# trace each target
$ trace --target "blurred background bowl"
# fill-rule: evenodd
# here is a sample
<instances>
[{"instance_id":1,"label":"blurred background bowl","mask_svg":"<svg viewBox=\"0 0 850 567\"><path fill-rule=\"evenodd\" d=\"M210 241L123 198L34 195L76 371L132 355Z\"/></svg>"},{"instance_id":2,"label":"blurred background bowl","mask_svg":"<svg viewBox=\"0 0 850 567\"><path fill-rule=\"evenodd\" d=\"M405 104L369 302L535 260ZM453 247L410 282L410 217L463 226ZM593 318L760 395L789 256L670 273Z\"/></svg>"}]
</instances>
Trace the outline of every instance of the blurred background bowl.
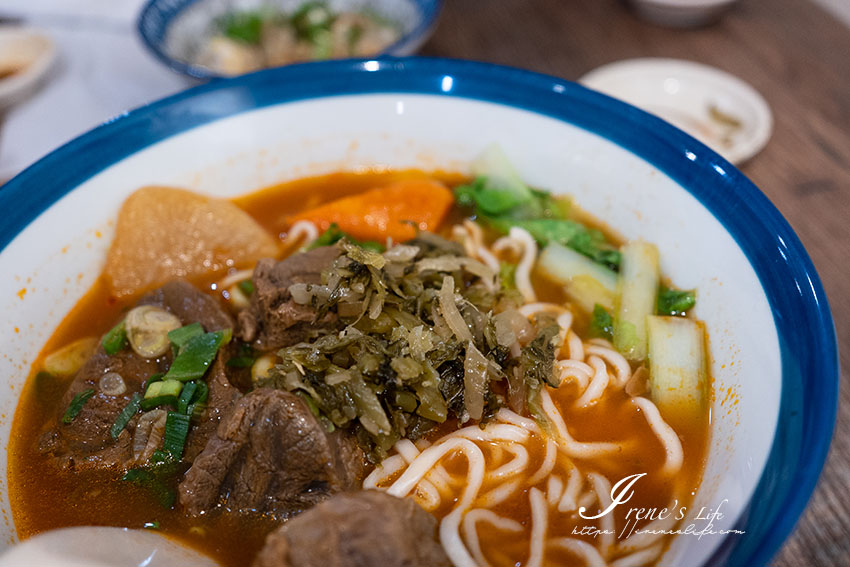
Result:
<instances>
[{"instance_id":1,"label":"blurred background bowl","mask_svg":"<svg viewBox=\"0 0 850 567\"><path fill-rule=\"evenodd\" d=\"M36 88L39 82L49 70L55 57L55 49L52 41L45 35L34 30L13 26L0 26L0 115L14 104L21 101Z\"/></svg>"},{"instance_id":2,"label":"blurred background bowl","mask_svg":"<svg viewBox=\"0 0 850 567\"><path fill-rule=\"evenodd\" d=\"M690 27L696 27L709 24L715 21L738 0L630 0L630 3L637 14L644 19L653 23L665 26L685 28Z\"/></svg>"},{"instance_id":3,"label":"blurred background bowl","mask_svg":"<svg viewBox=\"0 0 850 567\"><path fill-rule=\"evenodd\" d=\"M137 27L144 44L155 57L174 70L191 78L205 80L226 76L199 63L198 58L214 27L212 22L224 15L239 10L278 9L291 14L307 1L305 0L150 0L143 8L138 18ZM413 54L425 43L435 29L443 0L326 0L326 5L335 13L346 11L368 12L399 27L400 35L397 40L381 51L371 56L404 56Z\"/></svg>"}]
</instances>

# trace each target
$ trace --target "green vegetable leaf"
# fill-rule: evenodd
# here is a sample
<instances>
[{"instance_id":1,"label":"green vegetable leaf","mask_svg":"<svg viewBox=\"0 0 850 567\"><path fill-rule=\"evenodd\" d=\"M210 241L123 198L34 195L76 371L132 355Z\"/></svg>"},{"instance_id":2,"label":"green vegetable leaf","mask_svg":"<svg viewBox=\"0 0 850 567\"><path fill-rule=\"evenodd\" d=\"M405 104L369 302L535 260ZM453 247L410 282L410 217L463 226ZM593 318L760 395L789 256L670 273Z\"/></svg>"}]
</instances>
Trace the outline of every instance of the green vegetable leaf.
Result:
<instances>
[{"instance_id":1,"label":"green vegetable leaf","mask_svg":"<svg viewBox=\"0 0 850 567\"><path fill-rule=\"evenodd\" d=\"M116 354L125 348L128 342L124 319L104 335L101 343L106 353L111 356Z\"/></svg>"},{"instance_id":2,"label":"green vegetable leaf","mask_svg":"<svg viewBox=\"0 0 850 567\"><path fill-rule=\"evenodd\" d=\"M694 307L696 299L694 290L677 290L669 288L665 286L660 286L657 301L657 315L681 316L685 315L687 311Z\"/></svg>"},{"instance_id":3,"label":"green vegetable leaf","mask_svg":"<svg viewBox=\"0 0 850 567\"><path fill-rule=\"evenodd\" d=\"M216 355L220 347L228 342L232 334L232 330L227 329L222 331L218 331L192 336L180 349L178 354L173 361L164 379L172 379L185 382L203 377Z\"/></svg>"},{"instance_id":4,"label":"green vegetable leaf","mask_svg":"<svg viewBox=\"0 0 850 567\"><path fill-rule=\"evenodd\" d=\"M239 11L226 14L217 20L217 24L222 33L230 39L244 43L254 45L260 44L262 37L262 29L264 21L264 17L262 13L258 11Z\"/></svg>"},{"instance_id":5,"label":"green vegetable leaf","mask_svg":"<svg viewBox=\"0 0 850 567\"><path fill-rule=\"evenodd\" d=\"M608 340L613 340L613 319L610 313L605 308L598 304L596 304L593 309L590 327L590 334L595 337L604 338Z\"/></svg>"},{"instance_id":6,"label":"green vegetable leaf","mask_svg":"<svg viewBox=\"0 0 850 567\"><path fill-rule=\"evenodd\" d=\"M332 223L327 230L323 233L307 247L308 251L319 247L332 245L344 239L360 247L370 251L381 253L385 252L385 247L379 243L374 241L365 241L361 242L342 231L336 223Z\"/></svg>"},{"instance_id":7,"label":"green vegetable leaf","mask_svg":"<svg viewBox=\"0 0 850 567\"><path fill-rule=\"evenodd\" d=\"M520 191L510 188L503 188L495 186L489 182L489 177L479 176L470 185L462 185L454 189L456 197L459 204L466 206L475 206L481 213L489 215L500 215L509 211L522 204L532 200L532 194L523 186L524 191Z\"/></svg>"},{"instance_id":8,"label":"green vegetable leaf","mask_svg":"<svg viewBox=\"0 0 850 567\"><path fill-rule=\"evenodd\" d=\"M293 14L290 21L299 38L309 40L307 41L316 42L316 37L323 32L329 32L334 19L334 15L328 7L325 2L315 1L302 3L299 7Z\"/></svg>"},{"instance_id":9,"label":"green vegetable leaf","mask_svg":"<svg viewBox=\"0 0 850 567\"><path fill-rule=\"evenodd\" d=\"M551 242L555 242L573 249L597 262L617 271L621 260L620 252L607 243L604 237L600 232L588 228L578 222L564 219L544 218L525 220L517 220L507 217L486 217L481 217L489 226L502 233L508 233L511 227L516 226L527 230L542 247Z\"/></svg>"},{"instance_id":10,"label":"green vegetable leaf","mask_svg":"<svg viewBox=\"0 0 850 567\"><path fill-rule=\"evenodd\" d=\"M70 424L78 415L87 401L94 395L95 391L94 389L89 388L75 395L63 416L62 421L65 424Z\"/></svg>"}]
</instances>

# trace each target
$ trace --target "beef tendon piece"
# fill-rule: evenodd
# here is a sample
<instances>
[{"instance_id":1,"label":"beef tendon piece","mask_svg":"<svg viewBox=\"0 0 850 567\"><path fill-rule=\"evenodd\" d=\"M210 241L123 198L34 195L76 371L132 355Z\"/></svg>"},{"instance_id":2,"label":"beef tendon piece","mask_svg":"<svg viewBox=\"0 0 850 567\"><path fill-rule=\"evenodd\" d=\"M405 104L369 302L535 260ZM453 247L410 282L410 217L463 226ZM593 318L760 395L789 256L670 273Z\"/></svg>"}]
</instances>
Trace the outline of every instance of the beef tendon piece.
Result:
<instances>
[{"instance_id":1,"label":"beef tendon piece","mask_svg":"<svg viewBox=\"0 0 850 567\"><path fill-rule=\"evenodd\" d=\"M175 278L187 278L225 271L229 266L250 264L261 258L278 254L277 240L262 228L254 219L229 201L202 196L185 190L165 187L145 187L137 191L124 202L118 216L115 238L108 252L104 275L113 293L118 297L132 295Z\"/></svg>"},{"instance_id":2,"label":"beef tendon piece","mask_svg":"<svg viewBox=\"0 0 850 567\"><path fill-rule=\"evenodd\" d=\"M248 394L235 403L222 419L215 434L196 458L179 486L180 503L189 515L199 515L211 510L220 504L234 512L257 512L283 519L297 514L336 493L357 488L364 470L364 456L352 437L340 430L329 434L298 395L262 387Z\"/></svg>"},{"instance_id":3,"label":"beef tendon piece","mask_svg":"<svg viewBox=\"0 0 850 567\"><path fill-rule=\"evenodd\" d=\"M296 283L321 284L321 272L330 267L341 251L335 247L320 247L308 252L295 254L280 262L270 259L260 260L255 268L253 277L254 291L251 297L251 305L239 314L239 332L243 341L252 342L257 350L268 351L292 345L306 339L312 334L340 326L336 314L328 313L316 321L316 312L311 306L299 304L293 301L288 287Z\"/></svg>"},{"instance_id":4,"label":"beef tendon piece","mask_svg":"<svg viewBox=\"0 0 850 567\"><path fill-rule=\"evenodd\" d=\"M402 499L377 491L370 490L337 495L285 524L267 537L265 545L255 560L253 567L449 567L451 563L436 538L436 519L420 507L411 499Z\"/></svg>"}]
</instances>

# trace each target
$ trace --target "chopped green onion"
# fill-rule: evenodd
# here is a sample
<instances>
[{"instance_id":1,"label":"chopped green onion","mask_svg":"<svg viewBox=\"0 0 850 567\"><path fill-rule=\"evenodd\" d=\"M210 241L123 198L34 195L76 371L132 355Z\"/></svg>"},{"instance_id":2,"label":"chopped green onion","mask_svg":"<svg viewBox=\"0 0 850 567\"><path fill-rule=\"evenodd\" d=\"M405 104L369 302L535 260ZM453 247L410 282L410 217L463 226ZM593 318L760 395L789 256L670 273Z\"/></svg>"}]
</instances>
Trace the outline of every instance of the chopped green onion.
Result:
<instances>
[{"instance_id":1,"label":"chopped green onion","mask_svg":"<svg viewBox=\"0 0 850 567\"><path fill-rule=\"evenodd\" d=\"M255 287L252 280L246 279L247 280L240 281L237 285L240 290L247 296L251 296L255 291Z\"/></svg>"},{"instance_id":2,"label":"chopped green onion","mask_svg":"<svg viewBox=\"0 0 850 567\"><path fill-rule=\"evenodd\" d=\"M165 373L156 373L150 376L145 383L145 389L152 384L156 382L162 381L165 375Z\"/></svg>"},{"instance_id":3,"label":"chopped green onion","mask_svg":"<svg viewBox=\"0 0 850 567\"><path fill-rule=\"evenodd\" d=\"M65 424L70 424L75 419L82 409L85 403L94 395L95 391L94 389L89 388L80 393L77 394L72 400L63 416L62 421Z\"/></svg>"},{"instance_id":4,"label":"chopped green onion","mask_svg":"<svg viewBox=\"0 0 850 567\"><path fill-rule=\"evenodd\" d=\"M138 411L140 407L142 396L138 393L134 393L129 403L121 410L110 430L110 434L113 439L117 439L126 426L132 418Z\"/></svg>"},{"instance_id":5,"label":"chopped green onion","mask_svg":"<svg viewBox=\"0 0 850 567\"><path fill-rule=\"evenodd\" d=\"M203 377L216 355L220 347L227 343L232 336L232 329L226 329L219 331L193 336L182 346L165 377L166 380L171 379L184 382Z\"/></svg>"},{"instance_id":6,"label":"chopped green onion","mask_svg":"<svg viewBox=\"0 0 850 567\"><path fill-rule=\"evenodd\" d=\"M106 353L111 356L116 354L125 348L128 342L124 319L104 335L101 343Z\"/></svg>"},{"instance_id":7,"label":"chopped green onion","mask_svg":"<svg viewBox=\"0 0 850 567\"><path fill-rule=\"evenodd\" d=\"M151 465L155 465L167 463L172 462L171 455L160 449L157 449L152 452L149 462Z\"/></svg>"},{"instance_id":8,"label":"chopped green onion","mask_svg":"<svg viewBox=\"0 0 850 567\"><path fill-rule=\"evenodd\" d=\"M157 520L153 522L145 522L143 526L144 529L159 530L160 528L160 524Z\"/></svg>"},{"instance_id":9,"label":"chopped green onion","mask_svg":"<svg viewBox=\"0 0 850 567\"><path fill-rule=\"evenodd\" d=\"M177 411L182 414L186 414L189 405L197 389L197 382L191 381L185 384L179 398L177 405Z\"/></svg>"},{"instance_id":10,"label":"chopped green onion","mask_svg":"<svg viewBox=\"0 0 850 567\"><path fill-rule=\"evenodd\" d=\"M129 470L123 475L122 480L123 481L135 482L147 479L151 475L148 471L142 468L135 468Z\"/></svg>"},{"instance_id":11,"label":"chopped green onion","mask_svg":"<svg viewBox=\"0 0 850 567\"><path fill-rule=\"evenodd\" d=\"M179 381L170 379L166 379L148 385L144 398L140 403L140 407L145 411L161 405L169 405L173 406L177 405L179 396L184 385Z\"/></svg>"},{"instance_id":12,"label":"chopped green onion","mask_svg":"<svg viewBox=\"0 0 850 567\"><path fill-rule=\"evenodd\" d=\"M196 336L202 335L204 332L202 325L198 322L196 322L173 330L168 333L168 337L172 344L175 355L178 355L180 351L186 344L189 340Z\"/></svg>"},{"instance_id":13,"label":"chopped green onion","mask_svg":"<svg viewBox=\"0 0 850 567\"><path fill-rule=\"evenodd\" d=\"M206 403L208 399L209 391L208 385L202 381L196 382L197 388L191 402L188 406L185 413L193 419L197 420L201 419L203 412L207 407Z\"/></svg>"},{"instance_id":14,"label":"chopped green onion","mask_svg":"<svg viewBox=\"0 0 850 567\"><path fill-rule=\"evenodd\" d=\"M192 400L193 403L206 403L208 399L209 393L209 389L208 385L204 382L197 382L197 389L195 394Z\"/></svg>"},{"instance_id":15,"label":"chopped green onion","mask_svg":"<svg viewBox=\"0 0 850 567\"><path fill-rule=\"evenodd\" d=\"M163 445L163 450L175 460L179 460L182 456L186 439L188 434L190 423L190 417L186 415L175 412L169 412L166 421Z\"/></svg>"},{"instance_id":16,"label":"chopped green onion","mask_svg":"<svg viewBox=\"0 0 850 567\"><path fill-rule=\"evenodd\" d=\"M694 290L676 290L665 286L661 286L658 293L657 302L657 315L681 316L685 315L687 311L694 307L696 299Z\"/></svg>"}]
</instances>

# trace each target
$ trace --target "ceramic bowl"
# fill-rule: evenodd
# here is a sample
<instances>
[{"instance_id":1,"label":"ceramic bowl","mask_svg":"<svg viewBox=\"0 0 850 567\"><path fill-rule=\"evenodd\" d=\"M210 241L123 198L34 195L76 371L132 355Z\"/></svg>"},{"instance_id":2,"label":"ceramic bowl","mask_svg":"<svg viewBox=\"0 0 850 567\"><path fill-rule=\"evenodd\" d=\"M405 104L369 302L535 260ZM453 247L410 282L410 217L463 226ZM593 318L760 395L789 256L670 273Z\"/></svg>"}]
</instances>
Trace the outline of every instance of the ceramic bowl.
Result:
<instances>
[{"instance_id":1,"label":"ceramic bowl","mask_svg":"<svg viewBox=\"0 0 850 567\"><path fill-rule=\"evenodd\" d=\"M664 26L685 28L702 26L714 22L738 0L630 0L631 5L637 14L645 20Z\"/></svg>"},{"instance_id":2,"label":"ceramic bowl","mask_svg":"<svg viewBox=\"0 0 850 567\"><path fill-rule=\"evenodd\" d=\"M741 79L714 67L687 60L662 58L638 58L613 62L593 70L578 80L584 85L639 107L668 121L704 142L733 163L740 165L753 157L769 142L773 128L773 117L768 103L753 87Z\"/></svg>"},{"instance_id":3,"label":"ceramic bowl","mask_svg":"<svg viewBox=\"0 0 850 567\"><path fill-rule=\"evenodd\" d=\"M174 70L194 79L204 80L222 77L220 73L196 63L199 51L209 33L211 22L218 17L237 8L250 9L271 5L278 7L287 12L292 12L306 0L177 0L149 0L140 13L137 22L137 28L144 44L155 57ZM405 56L414 54L431 35L436 26L443 0L332 0L327 3L334 10L367 10L400 26L401 34L398 40L376 55Z\"/></svg>"},{"instance_id":4,"label":"ceramic bowl","mask_svg":"<svg viewBox=\"0 0 850 567\"><path fill-rule=\"evenodd\" d=\"M714 383L711 438L704 478L691 510L723 508L713 523L714 535L677 537L660 566L758 567L766 563L791 531L816 483L829 446L836 413L838 376L836 340L826 297L807 253L785 220L763 194L731 164L699 142L652 115L563 79L480 63L434 59L342 61L291 66L204 85L126 114L53 152L8 183L0 195L0 304L7 324L0 326L0 369L8 384L0 392L0 440L5 448L17 399L35 356L66 313L91 286L102 268L120 203L137 188L149 184L181 186L211 195L232 197L292 178L367 167L468 171L470 160L491 143L499 143L530 185L573 195L578 203L626 237L641 237L659 245L663 270L678 287L698 289L696 316L706 322L710 338L710 365ZM7 482L0 484L0 510L9 521L0 525L0 541L14 541L14 520L9 511ZM0 451L0 469L5 470L6 450ZM721 533L731 529L745 532L742 536Z\"/></svg>"},{"instance_id":5,"label":"ceramic bowl","mask_svg":"<svg viewBox=\"0 0 850 567\"><path fill-rule=\"evenodd\" d=\"M39 82L48 72L55 58L55 48L53 42L44 34L36 30L14 26L0 26L0 115L11 106L24 100L37 86Z\"/></svg>"}]
</instances>

